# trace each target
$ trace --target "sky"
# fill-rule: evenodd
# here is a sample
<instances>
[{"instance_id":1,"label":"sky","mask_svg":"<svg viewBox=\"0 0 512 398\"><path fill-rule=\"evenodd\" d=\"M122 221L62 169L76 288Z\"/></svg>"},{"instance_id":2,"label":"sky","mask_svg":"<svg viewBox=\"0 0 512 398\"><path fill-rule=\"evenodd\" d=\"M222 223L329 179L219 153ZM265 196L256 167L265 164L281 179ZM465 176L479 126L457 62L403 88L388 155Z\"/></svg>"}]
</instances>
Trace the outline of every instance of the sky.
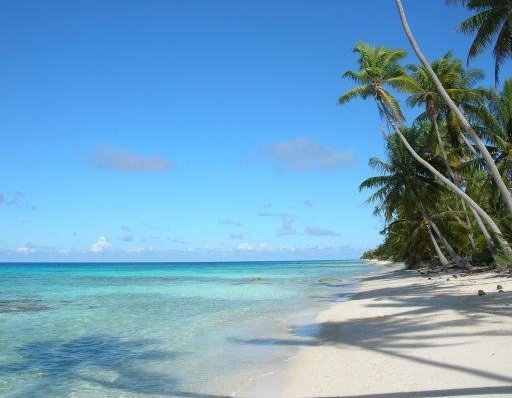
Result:
<instances>
[{"instance_id":1,"label":"sky","mask_svg":"<svg viewBox=\"0 0 512 398\"><path fill-rule=\"evenodd\" d=\"M362 251L380 244L383 221L372 215L372 206L364 203L370 192L358 192L359 183L375 173L366 165L371 156L383 156L382 128L386 128L372 102L357 101L341 108L336 98L353 85L340 76L357 65L352 49L358 41L410 50L392 0L368 0L360 3L335 0L226 1L182 0L113 1L0 0L0 217L0 261L212 261L358 258ZM409 21L419 43L429 59L440 57L448 50L465 59L471 39L454 32L454 26L468 15L464 9L446 6L443 0L404 0ZM486 53L470 65L490 72L484 84L491 85L492 58ZM406 62L417 62L411 53ZM507 64L501 74L511 72Z\"/></svg>"}]
</instances>

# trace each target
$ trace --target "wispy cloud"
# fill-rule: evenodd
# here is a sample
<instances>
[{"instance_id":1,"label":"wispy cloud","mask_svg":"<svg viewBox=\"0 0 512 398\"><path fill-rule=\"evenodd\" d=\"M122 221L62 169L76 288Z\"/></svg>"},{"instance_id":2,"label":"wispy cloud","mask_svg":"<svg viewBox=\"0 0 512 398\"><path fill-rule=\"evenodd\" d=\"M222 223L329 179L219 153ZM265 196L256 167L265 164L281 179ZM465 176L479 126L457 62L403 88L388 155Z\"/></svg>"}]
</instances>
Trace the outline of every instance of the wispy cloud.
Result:
<instances>
[{"instance_id":1,"label":"wispy cloud","mask_svg":"<svg viewBox=\"0 0 512 398\"><path fill-rule=\"evenodd\" d=\"M271 162L277 164L278 168L299 172L305 172L317 170L328 171L332 171L344 168L351 165L355 162L354 152L350 150L340 151L333 147L316 143L306 138L299 138L290 140L278 142L272 145L264 147L260 150L258 154L248 160L252 163L260 163Z\"/></svg>"},{"instance_id":2,"label":"wispy cloud","mask_svg":"<svg viewBox=\"0 0 512 398\"><path fill-rule=\"evenodd\" d=\"M109 146L105 144L98 144L91 155L89 161L90 168L119 172L131 172L135 173L154 172L161 172L173 167L173 163L159 156L149 156L137 154L127 149L117 148Z\"/></svg>"},{"instance_id":3,"label":"wispy cloud","mask_svg":"<svg viewBox=\"0 0 512 398\"><path fill-rule=\"evenodd\" d=\"M338 236L339 234L331 230L326 228L316 227L312 226L314 227L306 227L306 234L312 236Z\"/></svg>"},{"instance_id":4,"label":"wispy cloud","mask_svg":"<svg viewBox=\"0 0 512 398\"><path fill-rule=\"evenodd\" d=\"M228 236L230 236L230 239L236 240L241 239L243 238L243 234L239 233L232 233Z\"/></svg>"},{"instance_id":5,"label":"wispy cloud","mask_svg":"<svg viewBox=\"0 0 512 398\"><path fill-rule=\"evenodd\" d=\"M25 245L17 247L15 250L16 253L23 254L27 254L36 252L37 248L38 250L38 245L37 245L33 243L29 242L25 244Z\"/></svg>"},{"instance_id":6,"label":"wispy cloud","mask_svg":"<svg viewBox=\"0 0 512 398\"><path fill-rule=\"evenodd\" d=\"M235 220L227 219L223 219L225 220L221 220L220 223L222 225L227 225L232 226L239 227L243 226L243 224Z\"/></svg>"},{"instance_id":7,"label":"wispy cloud","mask_svg":"<svg viewBox=\"0 0 512 398\"><path fill-rule=\"evenodd\" d=\"M18 191L11 194L5 194L0 191L0 206L11 206L17 209L21 209L36 210L36 206L32 204L28 201L23 193Z\"/></svg>"},{"instance_id":8,"label":"wispy cloud","mask_svg":"<svg viewBox=\"0 0 512 398\"><path fill-rule=\"evenodd\" d=\"M131 234L127 234L125 235L120 239L124 242L130 242L134 241L134 236Z\"/></svg>"},{"instance_id":9,"label":"wispy cloud","mask_svg":"<svg viewBox=\"0 0 512 398\"><path fill-rule=\"evenodd\" d=\"M278 233L279 236L284 236L295 235L298 233L295 229L294 224L295 220L288 218L283 218L281 223L281 227Z\"/></svg>"},{"instance_id":10,"label":"wispy cloud","mask_svg":"<svg viewBox=\"0 0 512 398\"><path fill-rule=\"evenodd\" d=\"M278 231L278 236L284 236L297 235L298 233L294 225L297 219L297 217L293 215L283 212L259 212L258 215L259 217L270 218L276 218L281 219L281 223L280 227Z\"/></svg>"},{"instance_id":11,"label":"wispy cloud","mask_svg":"<svg viewBox=\"0 0 512 398\"><path fill-rule=\"evenodd\" d=\"M189 245L193 244L193 242L185 240L178 238L167 238L173 243L183 245Z\"/></svg>"},{"instance_id":12,"label":"wispy cloud","mask_svg":"<svg viewBox=\"0 0 512 398\"><path fill-rule=\"evenodd\" d=\"M306 198L303 202L303 205L308 208L313 208L314 206L313 202L311 200L307 199Z\"/></svg>"},{"instance_id":13,"label":"wispy cloud","mask_svg":"<svg viewBox=\"0 0 512 398\"><path fill-rule=\"evenodd\" d=\"M99 236L97 240L91 247L90 251L94 253L99 253L103 252L111 246L106 236Z\"/></svg>"},{"instance_id":14,"label":"wispy cloud","mask_svg":"<svg viewBox=\"0 0 512 398\"><path fill-rule=\"evenodd\" d=\"M284 218L293 218L295 217L287 213L281 212L259 212L258 215L260 217L266 217L273 218L271 217Z\"/></svg>"}]
</instances>

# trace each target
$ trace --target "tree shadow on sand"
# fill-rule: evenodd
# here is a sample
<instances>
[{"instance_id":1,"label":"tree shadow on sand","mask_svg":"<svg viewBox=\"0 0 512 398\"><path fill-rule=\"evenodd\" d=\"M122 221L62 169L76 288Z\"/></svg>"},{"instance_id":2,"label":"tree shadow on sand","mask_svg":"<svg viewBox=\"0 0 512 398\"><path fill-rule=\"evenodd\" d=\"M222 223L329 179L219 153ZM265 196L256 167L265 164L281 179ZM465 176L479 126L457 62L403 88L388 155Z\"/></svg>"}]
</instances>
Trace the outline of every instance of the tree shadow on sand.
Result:
<instances>
[{"instance_id":1,"label":"tree shadow on sand","mask_svg":"<svg viewBox=\"0 0 512 398\"><path fill-rule=\"evenodd\" d=\"M447 347L457 345L468 345L487 336L512 336L512 330L499 328L492 329L493 318L512 315L511 307L506 305L512 298L511 293L495 293L480 297L475 294L468 295L454 294L449 288L418 278L417 282L407 286L395 287L385 283L404 276L398 272L383 276L372 276L366 279L377 279L382 282L379 288L354 294L352 300L373 299L369 303L365 302L366 307L378 308L379 316L350 319L340 322L328 322L319 324L319 333L312 337L309 332L313 325L308 325L292 329L292 336L287 339L264 338L247 340L236 340L240 344L302 346L333 346L358 348L374 351L384 355L430 366L443 373L448 370L466 373L487 379L491 383L508 384L503 386L480 388L467 388L400 393L357 395L357 398L380 398L425 397L501 394L512 396L512 375L498 374L489 369L474 368L470 363L464 366L438 360L429 359L420 354L424 348L435 347ZM483 321L492 327L481 329L476 333L471 333L469 326L477 325ZM448 318L439 315L441 310L457 316ZM461 284L467 283L461 280Z\"/></svg>"}]
</instances>

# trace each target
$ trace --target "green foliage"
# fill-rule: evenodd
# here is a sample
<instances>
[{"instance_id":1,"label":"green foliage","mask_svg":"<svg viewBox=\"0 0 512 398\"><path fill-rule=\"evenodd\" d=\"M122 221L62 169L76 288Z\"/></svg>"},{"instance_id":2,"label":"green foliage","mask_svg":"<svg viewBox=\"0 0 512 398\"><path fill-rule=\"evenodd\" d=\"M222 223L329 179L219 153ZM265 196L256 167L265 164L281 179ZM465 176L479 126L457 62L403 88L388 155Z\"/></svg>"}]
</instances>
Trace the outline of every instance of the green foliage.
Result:
<instances>
[{"instance_id":1,"label":"green foliage","mask_svg":"<svg viewBox=\"0 0 512 398\"><path fill-rule=\"evenodd\" d=\"M512 222L507 215L506 209L481 158L465 135L457 118L444 102L426 69L420 65L410 65L403 67L400 63L406 55L405 51L372 46L360 43L353 49L358 57L359 70L346 72L342 77L350 79L357 85L339 97L339 103L343 105L357 98L376 100L382 113L399 126L401 132L411 148L407 148L396 134L386 135L386 159L370 158L369 164L377 174L362 182L359 189L372 191L367 202L374 205L374 214L382 218L385 224L382 232L385 241L375 249L364 252L363 258L403 261L411 266L436 260L436 247L455 258L470 258L474 264L505 263L504 259L485 228L479 227L474 215L461 200L443 185L411 155L411 150L448 178L450 178L488 213L499 227L507 240L512 240ZM507 183L512 183L512 80L505 82L502 92L475 87L484 78L483 71L465 69L461 60L455 59L449 51L440 59L432 63L432 68L450 96L469 119L493 155L496 163ZM419 108L420 112L409 127L404 125L404 117L396 95L407 95L406 104L413 109Z\"/></svg>"},{"instance_id":2,"label":"green foliage","mask_svg":"<svg viewBox=\"0 0 512 398\"><path fill-rule=\"evenodd\" d=\"M348 91L339 97L339 104L343 105L357 98L367 99L374 98L381 101L386 110L398 121L402 121L404 118L397 101L395 97L390 94L386 87L399 89L407 78L404 68L397 63L406 56L406 51L398 49L389 49L382 47L374 47L364 43L360 43L355 46L353 51L358 55L358 59L359 71L348 71L344 73L343 78L349 78L358 86Z\"/></svg>"},{"instance_id":3,"label":"green foliage","mask_svg":"<svg viewBox=\"0 0 512 398\"><path fill-rule=\"evenodd\" d=\"M456 27L457 31L466 34L474 35L474 39L469 51L468 62L492 46L495 63L495 81L498 82L500 69L505 59L512 57L512 6L510 0L446 0L447 4L462 5L475 14L462 22Z\"/></svg>"}]
</instances>

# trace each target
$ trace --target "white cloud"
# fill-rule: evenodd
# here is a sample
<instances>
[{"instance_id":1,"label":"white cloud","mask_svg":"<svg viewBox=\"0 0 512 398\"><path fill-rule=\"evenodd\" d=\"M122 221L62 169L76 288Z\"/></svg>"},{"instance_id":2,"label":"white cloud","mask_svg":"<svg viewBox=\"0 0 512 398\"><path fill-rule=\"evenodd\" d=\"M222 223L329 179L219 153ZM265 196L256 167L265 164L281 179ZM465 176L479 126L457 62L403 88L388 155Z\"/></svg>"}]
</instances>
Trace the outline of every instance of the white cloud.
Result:
<instances>
[{"instance_id":1,"label":"white cloud","mask_svg":"<svg viewBox=\"0 0 512 398\"><path fill-rule=\"evenodd\" d=\"M103 252L111 246L106 236L99 236L97 241L92 245L90 251L94 253L99 253Z\"/></svg>"},{"instance_id":2,"label":"white cloud","mask_svg":"<svg viewBox=\"0 0 512 398\"><path fill-rule=\"evenodd\" d=\"M118 172L158 172L166 170L174 166L172 162L157 156L146 156L137 154L127 149L116 148L103 144L98 144L93 152L88 164L93 168L102 170L106 170Z\"/></svg>"},{"instance_id":3,"label":"white cloud","mask_svg":"<svg viewBox=\"0 0 512 398\"><path fill-rule=\"evenodd\" d=\"M265 243L261 243L258 245L258 249L261 251L266 251L270 250L270 248L268 244L269 243L263 242Z\"/></svg>"},{"instance_id":4,"label":"white cloud","mask_svg":"<svg viewBox=\"0 0 512 398\"><path fill-rule=\"evenodd\" d=\"M155 250L151 247L144 247L134 246L130 251L130 252L138 254L141 253L149 253L154 251Z\"/></svg>"},{"instance_id":5,"label":"white cloud","mask_svg":"<svg viewBox=\"0 0 512 398\"><path fill-rule=\"evenodd\" d=\"M354 163L354 152L350 150L340 151L333 147L315 143L308 139L304 138L299 138L290 140L278 142L272 145L262 148L259 154L248 160L253 163L273 162L277 164L280 169L285 169L298 172L306 172L315 170L332 171L339 169L346 168Z\"/></svg>"},{"instance_id":6,"label":"white cloud","mask_svg":"<svg viewBox=\"0 0 512 398\"><path fill-rule=\"evenodd\" d=\"M253 245L249 243L246 242L239 244L237 248L240 251L247 252L251 251L258 252L270 251L270 246L265 242L254 245Z\"/></svg>"},{"instance_id":7,"label":"white cloud","mask_svg":"<svg viewBox=\"0 0 512 398\"><path fill-rule=\"evenodd\" d=\"M250 251L254 249L252 245L246 242L242 243L241 242L238 246L238 250L245 251Z\"/></svg>"},{"instance_id":8,"label":"white cloud","mask_svg":"<svg viewBox=\"0 0 512 398\"><path fill-rule=\"evenodd\" d=\"M16 253L23 254L33 253L37 251L38 245L28 242L28 243L22 246L16 248L15 251Z\"/></svg>"},{"instance_id":9,"label":"white cloud","mask_svg":"<svg viewBox=\"0 0 512 398\"><path fill-rule=\"evenodd\" d=\"M127 250L121 250L113 248L94 253L89 249L44 247L29 243L12 250L0 250L0 261L54 261L58 259L65 261L194 261L223 261L227 260L238 261L260 260L264 261L275 260L300 260L339 259L346 258L357 259L361 254L364 248L355 248L347 245L327 246L294 246L296 245L274 247L266 243L253 243L245 242L237 246L187 247L180 249L159 249L146 246L136 246ZM100 237L98 241L107 241Z\"/></svg>"}]
</instances>

